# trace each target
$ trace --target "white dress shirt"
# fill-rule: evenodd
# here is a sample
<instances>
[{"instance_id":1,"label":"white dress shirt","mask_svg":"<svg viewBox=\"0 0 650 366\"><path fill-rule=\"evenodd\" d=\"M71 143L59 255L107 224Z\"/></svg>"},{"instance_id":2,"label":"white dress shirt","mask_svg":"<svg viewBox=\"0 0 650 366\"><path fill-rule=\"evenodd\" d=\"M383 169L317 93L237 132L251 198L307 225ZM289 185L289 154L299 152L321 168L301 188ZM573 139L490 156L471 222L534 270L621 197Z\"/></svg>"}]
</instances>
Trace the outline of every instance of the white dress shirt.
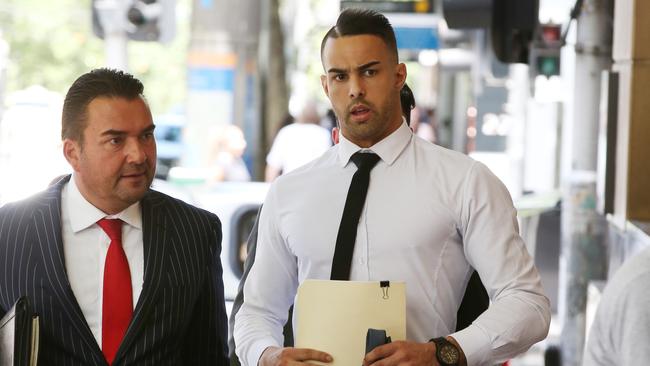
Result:
<instances>
[{"instance_id":1,"label":"white dress shirt","mask_svg":"<svg viewBox=\"0 0 650 366\"><path fill-rule=\"evenodd\" d=\"M646 249L625 261L621 267L609 281L604 290L588 335L582 366L639 365L646 365L650 360L650 249Z\"/></svg>"},{"instance_id":2,"label":"white dress shirt","mask_svg":"<svg viewBox=\"0 0 650 366\"><path fill-rule=\"evenodd\" d=\"M351 280L392 280L405 282L407 295L407 336L409 340L423 342L435 337L452 334L465 352L469 365L492 365L522 352L547 335L550 318L549 302L543 293L539 276L518 232L515 209L506 188L485 166L462 154L439 147L414 136L404 122L400 128L370 148L382 158L371 172L367 198L359 223L350 276ZM348 160L360 148L341 136L340 143L329 150L320 158L288 175L283 175L272 184L261 213L256 257L244 287L244 303L237 314L234 332L238 356L244 365L256 366L262 352L269 346L281 346L283 342L282 329L299 284L306 279L329 279L336 238L349 184L357 167ZM465 330L454 333L456 314L473 268L478 271L492 301L490 308Z\"/></svg>"},{"instance_id":3,"label":"white dress shirt","mask_svg":"<svg viewBox=\"0 0 650 366\"><path fill-rule=\"evenodd\" d=\"M134 309L142 290L144 266L142 223L140 204L136 203L116 215L107 215L87 201L79 191L73 175L62 191L62 225L63 245L66 271L72 290L88 324L98 344L102 346L102 323L103 279L105 260L111 238L95 223L102 218L120 219L125 222L122 227L122 243L128 262L131 275Z\"/></svg>"}]
</instances>

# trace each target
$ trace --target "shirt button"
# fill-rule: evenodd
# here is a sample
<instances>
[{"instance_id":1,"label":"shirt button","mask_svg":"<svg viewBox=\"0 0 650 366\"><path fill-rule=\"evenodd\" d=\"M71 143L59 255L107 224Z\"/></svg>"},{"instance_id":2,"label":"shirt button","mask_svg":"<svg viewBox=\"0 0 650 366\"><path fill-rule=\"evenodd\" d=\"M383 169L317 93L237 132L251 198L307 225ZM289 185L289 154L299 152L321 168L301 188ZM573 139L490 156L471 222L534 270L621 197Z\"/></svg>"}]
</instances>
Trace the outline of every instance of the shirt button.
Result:
<instances>
[{"instance_id":1,"label":"shirt button","mask_svg":"<svg viewBox=\"0 0 650 366\"><path fill-rule=\"evenodd\" d=\"M358 262L362 265L366 264L365 263L365 259L361 258Z\"/></svg>"}]
</instances>

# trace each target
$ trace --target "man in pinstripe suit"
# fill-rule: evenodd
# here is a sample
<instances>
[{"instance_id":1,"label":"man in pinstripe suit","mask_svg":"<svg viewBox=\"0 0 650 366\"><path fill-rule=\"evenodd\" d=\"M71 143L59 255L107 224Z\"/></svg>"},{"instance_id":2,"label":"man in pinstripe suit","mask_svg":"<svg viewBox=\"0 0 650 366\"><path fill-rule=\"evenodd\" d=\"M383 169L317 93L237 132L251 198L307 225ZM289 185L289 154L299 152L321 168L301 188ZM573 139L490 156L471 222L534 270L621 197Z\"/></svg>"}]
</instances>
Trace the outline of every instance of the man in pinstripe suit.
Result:
<instances>
[{"instance_id":1,"label":"man in pinstripe suit","mask_svg":"<svg viewBox=\"0 0 650 366\"><path fill-rule=\"evenodd\" d=\"M155 170L156 150L151 113L143 95L143 85L129 74L109 69L97 69L81 76L71 87L64 102L62 122L63 153L75 172L35 196L0 208L0 317L4 314L20 296L28 296L41 321L40 365L225 365L227 361L227 329L220 261L221 223L215 215L150 189ZM103 227L105 219L117 224L121 236Z\"/></svg>"}]
</instances>

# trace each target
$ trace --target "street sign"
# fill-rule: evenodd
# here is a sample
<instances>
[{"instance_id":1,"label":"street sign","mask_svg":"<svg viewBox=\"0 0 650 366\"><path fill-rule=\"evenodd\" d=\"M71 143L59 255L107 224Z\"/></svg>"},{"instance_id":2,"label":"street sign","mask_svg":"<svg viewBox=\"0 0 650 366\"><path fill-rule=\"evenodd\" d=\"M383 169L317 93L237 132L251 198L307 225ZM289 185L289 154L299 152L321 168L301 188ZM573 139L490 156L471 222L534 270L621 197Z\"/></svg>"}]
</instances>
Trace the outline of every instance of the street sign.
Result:
<instances>
[{"instance_id":1,"label":"street sign","mask_svg":"<svg viewBox=\"0 0 650 366\"><path fill-rule=\"evenodd\" d=\"M409 50L416 50L439 49L439 40L438 33L436 28L414 27L394 27L398 49Z\"/></svg>"},{"instance_id":2,"label":"street sign","mask_svg":"<svg viewBox=\"0 0 650 366\"><path fill-rule=\"evenodd\" d=\"M435 4L434 0L353 0L341 0L341 9L352 8L360 8L369 9L384 13L389 13L393 12L400 13L435 13Z\"/></svg>"}]
</instances>

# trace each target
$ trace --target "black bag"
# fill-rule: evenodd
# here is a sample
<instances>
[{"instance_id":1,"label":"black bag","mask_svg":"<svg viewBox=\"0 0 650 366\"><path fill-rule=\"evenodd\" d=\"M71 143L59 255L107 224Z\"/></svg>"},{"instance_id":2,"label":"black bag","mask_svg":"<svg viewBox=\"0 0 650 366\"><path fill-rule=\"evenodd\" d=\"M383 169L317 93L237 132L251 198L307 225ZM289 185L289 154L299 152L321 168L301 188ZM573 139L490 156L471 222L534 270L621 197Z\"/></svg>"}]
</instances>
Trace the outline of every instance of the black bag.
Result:
<instances>
[{"instance_id":1,"label":"black bag","mask_svg":"<svg viewBox=\"0 0 650 366\"><path fill-rule=\"evenodd\" d=\"M0 366L33 366L37 365L38 358L39 338L39 318L34 313L27 297L22 296L18 299L13 306L0 321Z\"/></svg>"}]
</instances>

